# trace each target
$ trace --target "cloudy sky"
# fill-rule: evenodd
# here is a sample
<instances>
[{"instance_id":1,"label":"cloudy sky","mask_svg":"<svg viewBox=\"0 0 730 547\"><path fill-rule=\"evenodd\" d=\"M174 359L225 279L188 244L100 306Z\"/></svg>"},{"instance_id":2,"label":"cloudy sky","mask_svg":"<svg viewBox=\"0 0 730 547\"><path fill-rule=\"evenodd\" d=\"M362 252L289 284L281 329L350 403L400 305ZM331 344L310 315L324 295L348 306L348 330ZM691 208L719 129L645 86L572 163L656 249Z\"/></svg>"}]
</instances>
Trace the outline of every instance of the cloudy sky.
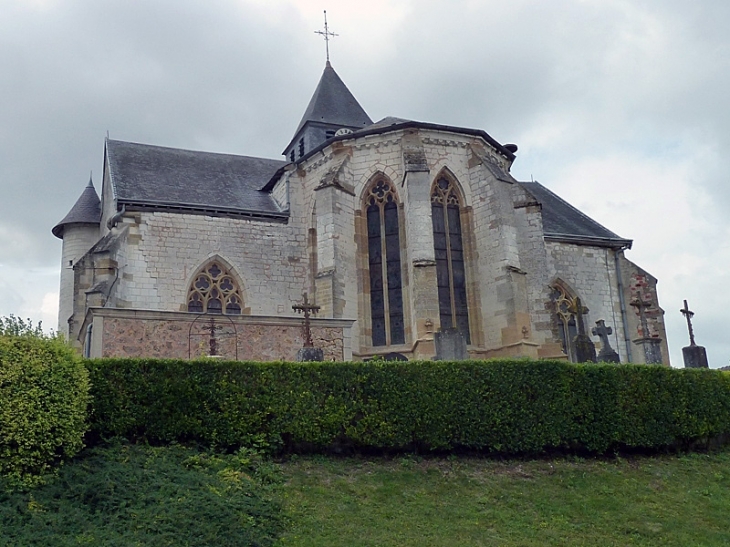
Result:
<instances>
[{"instance_id":1,"label":"cloudy sky","mask_svg":"<svg viewBox=\"0 0 730 547\"><path fill-rule=\"evenodd\" d=\"M697 342L706 346L712 367L726 366L730 360L730 338L723 333L730 303L730 191L730 100L730 3L725 0L510 0L206 0L0 0L0 315L15 314L56 327L61 243L49 232L75 202L92 172L98 183L105 137L176 147L277 158L292 136L324 67L324 43L313 31L322 27L322 10L327 9L331 30L340 35L331 42L331 63L374 121L387 116L484 129L500 142L516 142L520 148L512 173L520 180L536 179L623 237L635 239L627 256L657 277L674 366L681 366L681 347L688 343L685 321L678 311L686 298L695 312Z\"/></svg>"}]
</instances>

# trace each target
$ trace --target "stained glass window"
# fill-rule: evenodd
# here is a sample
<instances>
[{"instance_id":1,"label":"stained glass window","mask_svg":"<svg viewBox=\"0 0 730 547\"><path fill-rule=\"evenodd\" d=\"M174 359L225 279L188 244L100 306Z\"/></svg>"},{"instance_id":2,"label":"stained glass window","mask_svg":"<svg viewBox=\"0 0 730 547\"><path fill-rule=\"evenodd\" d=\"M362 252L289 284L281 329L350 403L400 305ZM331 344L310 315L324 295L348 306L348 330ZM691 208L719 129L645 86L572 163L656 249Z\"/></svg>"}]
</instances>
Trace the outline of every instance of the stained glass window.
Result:
<instances>
[{"instance_id":1,"label":"stained glass window","mask_svg":"<svg viewBox=\"0 0 730 547\"><path fill-rule=\"evenodd\" d=\"M234 315L241 314L242 306L242 300L240 290L235 280L218 261L214 261L201 270L196 276L188 292L187 308L189 312Z\"/></svg>"},{"instance_id":2,"label":"stained glass window","mask_svg":"<svg viewBox=\"0 0 730 547\"><path fill-rule=\"evenodd\" d=\"M449 179L442 177L434 185L431 196L432 210L432 220L436 265L439 309L441 328L457 328L463 335L470 344L469 320L466 290L466 277L461 222L461 205L459 195L453 184Z\"/></svg>"},{"instance_id":3,"label":"stained glass window","mask_svg":"<svg viewBox=\"0 0 730 547\"><path fill-rule=\"evenodd\" d=\"M368 251L372 335L373 346L380 346L405 343L405 338L400 251L400 238L399 209L396 195L391 183L384 179L378 179L370 188L365 201L367 221Z\"/></svg>"}]
</instances>

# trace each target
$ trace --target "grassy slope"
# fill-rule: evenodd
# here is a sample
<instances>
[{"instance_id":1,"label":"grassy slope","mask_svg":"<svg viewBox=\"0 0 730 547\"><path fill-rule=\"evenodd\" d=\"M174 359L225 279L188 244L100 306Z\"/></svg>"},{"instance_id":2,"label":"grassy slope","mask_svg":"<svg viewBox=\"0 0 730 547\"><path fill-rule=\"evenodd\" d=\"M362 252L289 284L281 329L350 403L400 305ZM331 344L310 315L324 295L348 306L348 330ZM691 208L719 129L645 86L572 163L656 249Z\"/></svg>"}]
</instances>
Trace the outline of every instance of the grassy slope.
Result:
<instances>
[{"instance_id":1,"label":"grassy slope","mask_svg":"<svg viewBox=\"0 0 730 547\"><path fill-rule=\"evenodd\" d=\"M287 480L284 490L285 505L293 516L293 527L277 545L286 546L450 546L637 545L730 545L730 449L719 453L601 461L593 460L495 461L480 459L407 459L387 460L300 458L281 465Z\"/></svg>"}]
</instances>

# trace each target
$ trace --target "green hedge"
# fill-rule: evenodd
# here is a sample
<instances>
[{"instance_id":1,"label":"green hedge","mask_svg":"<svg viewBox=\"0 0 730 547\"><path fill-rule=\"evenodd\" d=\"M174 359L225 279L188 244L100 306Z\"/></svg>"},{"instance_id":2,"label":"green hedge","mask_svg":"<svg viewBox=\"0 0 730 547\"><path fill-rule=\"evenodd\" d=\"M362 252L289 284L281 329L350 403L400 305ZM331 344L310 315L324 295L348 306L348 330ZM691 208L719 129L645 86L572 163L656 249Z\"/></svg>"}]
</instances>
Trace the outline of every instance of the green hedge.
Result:
<instances>
[{"instance_id":1,"label":"green hedge","mask_svg":"<svg viewBox=\"0 0 730 547\"><path fill-rule=\"evenodd\" d=\"M94 398L91 426L97 436L121 436L153 442L194 441L232 448L259 439L282 439L285 450L336 450L340 448L391 450L437 450L468 449L507 453L537 453L551 448L600 452L626 447L653 449L715 437L730 432L730 375L706 370L676 370L659 366L631 365L577 365L556 361L524 361L506 360L450 362L280 363L108 359L88 361Z\"/></svg>"},{"instance_id":2,"label":"green hedge","mask_svg":"<svg viewBox=\"0 0 730 547\"><path fill-rule=\"evenodd\" d=\"M61 338L43 337L35 332L19 335L0 335L0 474L15 482L27 485L35 484L59 462L76 454L82 447L86 424L89 388L87 371L77 354Z\"/></svg>"}]
</instances>

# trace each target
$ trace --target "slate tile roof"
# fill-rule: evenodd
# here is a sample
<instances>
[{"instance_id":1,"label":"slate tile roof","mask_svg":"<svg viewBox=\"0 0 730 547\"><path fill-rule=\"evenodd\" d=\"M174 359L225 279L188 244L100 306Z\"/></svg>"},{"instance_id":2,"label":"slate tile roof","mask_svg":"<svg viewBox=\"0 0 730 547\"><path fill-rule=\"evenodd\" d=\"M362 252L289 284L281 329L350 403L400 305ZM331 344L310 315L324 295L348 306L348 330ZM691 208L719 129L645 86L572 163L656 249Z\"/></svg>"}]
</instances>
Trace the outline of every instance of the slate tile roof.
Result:
<instances>
[{"instance_id":1,"label":"slate tile roof","mask_svg":"<svg viewBox=\"0 0 730 547\"><path fill-rule=\"evenodd\" d=\"M622 238L606 228L555 194L544 186L537 182L519 182L542 206L543 229L546 237L586 244L592 243L601 246L617 247L622 246L630 246L633 241Z\"/></svg>"},{"instance_id":2,"label":"slate tile roof","mask_svg":"<svg viewBox=\"0 0 730 547\"><path fill-rule=\"evenodd\" d=\"M112 140L107 140L106 147L111 180L119 205L158 207L166 207L179 210L196 209L247 214L281 216L282 212L270 193L260 190L286 162L278 160L178 149Z\"/></svg>"},{"instance_id":3,"label":"slate tile roof","mask_svg":"<svg viewBox=\"0 0 730 547\"><path fill-rule=\"evenodd\" d=\"M324 72L306 110L296 130L295 135L301 130L308 121L332 124L346 127L359 128L371 125L373 122L329 63L327 62Z\"/></svg>"},{"instance_id":4,"label":"slate tile roof","mask_svg":"<svg viewBox=\"0 0 730 547\"><path fill-rule=\"evenodd\" d=\"M80 196L69 212L57 225L52 228L52 233L57 237L62 239L65 226L72 224L99 224L101 217L101 202L90 177L89 182Z\"/></svg>"}]
</instances>

